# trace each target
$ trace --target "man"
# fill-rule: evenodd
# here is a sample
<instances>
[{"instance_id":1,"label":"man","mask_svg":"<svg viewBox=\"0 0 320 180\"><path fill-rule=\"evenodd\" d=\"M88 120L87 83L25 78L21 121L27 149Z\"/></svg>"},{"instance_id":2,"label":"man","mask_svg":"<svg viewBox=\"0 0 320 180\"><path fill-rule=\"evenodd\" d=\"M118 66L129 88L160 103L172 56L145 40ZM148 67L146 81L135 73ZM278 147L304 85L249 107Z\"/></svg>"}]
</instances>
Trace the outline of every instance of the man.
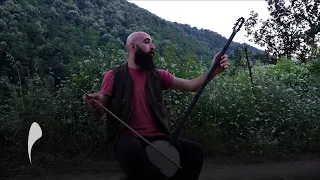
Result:
<instances>
[{"instance_id":1,"label":"man","mask_svg":"<svg viewBox=\"0 0 320 180\"><path fill-rule=\"evenodd\" d=\"M99 118L105 114L104 109L99 107L91 98L99 101L127 124L151 142L158 139L168 139L170 132L165 120L163 108L163 97L162 90L172 89L192 92L196 92L204 82L208 72L196 78L190 80L174 77L171 73L156 68L153 59L153 55L155 51L155 47L149 35L144 32L134 32L128 36L126 43L126 47L128 54L128 63L114 68L106 73L99 93L90 94L91 99L84 95L83 98L87 103L95 118ZM112 140L114 147L115 158L118 162L122 171L126 174L128 179L141 180L162 180L167 179L154 164L150 162L146 153L145 148L147 144L128 129L117 121L114 117L107 113L107 128L108 138ZM199 144L179 137L177 149L181 159L180 164L182 168L170 179L197 180L202 168L204 154L204 148ZM227 68L227 57L223 56L219 66L215 71L213 77L222 72Z\"/></svg>"}]
</instances>

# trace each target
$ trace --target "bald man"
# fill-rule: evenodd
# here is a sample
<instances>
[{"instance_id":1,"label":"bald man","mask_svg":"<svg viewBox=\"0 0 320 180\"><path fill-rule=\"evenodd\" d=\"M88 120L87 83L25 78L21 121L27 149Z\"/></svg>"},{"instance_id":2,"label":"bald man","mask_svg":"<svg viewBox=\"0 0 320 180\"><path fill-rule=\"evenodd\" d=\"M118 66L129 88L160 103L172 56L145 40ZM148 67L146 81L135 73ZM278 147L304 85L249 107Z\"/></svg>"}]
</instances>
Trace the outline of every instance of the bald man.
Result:
<instances>
[{"instance_id":1,"label":"bald man","mask_svg":"<svg viewBox=\"0 0 320 180\"><path fill-rule=\"evenodd\" d=\"M83 97L92 113L95 118L100 118L105 114L104 109L99 107L90 99L93 98L99 101L121 119L130 125L129 126L150 141L161 139L168 139L170 132L169 128L165 120L164 112L163 95L161 91L171 89L192 92L196 92L203 83L208 73L207 72L200 76L190 80L176 77L164 70L157 69L153 59L154 57L155 47L150 36L144 32L134 32L128 36L126 43L126 47L128 54L128 63L115 67L107 72L104 77L99 93L90 94L91 98L87 99L85 95ZM112 142L115 158L126 175L128 180L163 180L167 179L153 163L151 163L145 150L147 144L128 129L121 125L114 117L107 113L107 124L106 131L108 135L108 142ZM202 167L204 155L204 149L199 143L179 138L177 148L181 159L180 163L182 168L170 179L195 180L199 177ZM227 56L223 56L219 66L215 71L211 80L217 75L222 72L227 68ZM213 66L215 58L213 58L212 64Z\"/></svg>"}]
</instances>

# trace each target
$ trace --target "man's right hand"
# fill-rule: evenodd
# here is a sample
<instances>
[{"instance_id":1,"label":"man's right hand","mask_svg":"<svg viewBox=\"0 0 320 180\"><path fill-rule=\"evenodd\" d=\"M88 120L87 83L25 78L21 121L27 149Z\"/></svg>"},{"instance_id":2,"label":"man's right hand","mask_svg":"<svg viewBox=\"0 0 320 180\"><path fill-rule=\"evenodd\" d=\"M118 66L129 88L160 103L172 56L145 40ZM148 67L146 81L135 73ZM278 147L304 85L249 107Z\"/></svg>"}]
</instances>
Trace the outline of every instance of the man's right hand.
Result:
<instances>
[{"instance_id":1,"label":"man's right hand","mask_svg":"<svg viewBox=\"0 0 320 180\"><path fill-rule=\"evenodd\" d=\"M104 109L99 105L96 103L100 103L101 105L101 94L97 93L93 93L95 94L84 94L82 98L85 101L88 108L91 112L95 118L98 118L102 116L104 112Z\"/></svg>"}]
</instances>

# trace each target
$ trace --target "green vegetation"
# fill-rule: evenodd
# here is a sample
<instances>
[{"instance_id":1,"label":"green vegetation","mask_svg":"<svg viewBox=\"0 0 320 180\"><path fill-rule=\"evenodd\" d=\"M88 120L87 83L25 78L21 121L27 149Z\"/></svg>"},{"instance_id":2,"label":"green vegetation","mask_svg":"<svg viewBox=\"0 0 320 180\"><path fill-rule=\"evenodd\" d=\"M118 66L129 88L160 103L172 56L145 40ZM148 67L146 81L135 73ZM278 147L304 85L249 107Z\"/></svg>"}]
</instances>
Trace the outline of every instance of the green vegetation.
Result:
<instances>
[{"instance_id":1,"label":"green vegetation","mask_svg":"<svg viewBox=\"0 0 320 180\"><path fill-rule=\"evenodd\" d=\"M167 70L176 76L186 78L193 78L205 72L210 64L213 56L227 40L216 33L166 21L125 1L93 1L86 0L76 1L20 1L8 0L0 2L0 50L1 54L0 65L1 70L0 85L0 143L1 149L0 158L4 163L1 168L10 168L20 163L29 164L27 153L27 135L32 122L38 122L43 131L43 136L33 147L33 163L52 164L54 159L68 160L73 159L89 160L97 158L108 159L107 150L104 143L103 127L106 119L94 120L86 110L81 98L83 93L76 87L80 87L89 93L99 91L104 73L116 64L121 64L127 61L123 43L128 34L136 30L146 31L151 34L158 48L155 61L159 68ZM320 110L320 58L315 58L299 63L283 57L275 63L259 51L249 46L249 58L252 66L254 95L252 91L244 52L239 48L240 44L234 43L229 47L230 62L229 69L214 79L206 88L182 132L182 136L202 142L208 155L260 155L267 156L320 151ZM165 92L166 112L170 126L174 128L195 94L170 90Z\"/></svg>"},{"instance_id":2,"label":"green vegetation","mask_svg":"<svg viewBox=\"0 0 320 180\"><path fill-rule=\"evenodd\" d=\"M252 38L251 41L266 47L266 51L277 57L285 56L291 60L292 55L296 55L299 60L303 62L307 60L308 57L315 57L320 51L319 45L320 39L320 7L319 9L320 2L316 0L291 0L287 1L283 0L264 0L267 1L270 18L266 19L267 20L258 19L258 12L251 11L250 16L245 24L247 35Z\"/></svg>"}]
</instances>

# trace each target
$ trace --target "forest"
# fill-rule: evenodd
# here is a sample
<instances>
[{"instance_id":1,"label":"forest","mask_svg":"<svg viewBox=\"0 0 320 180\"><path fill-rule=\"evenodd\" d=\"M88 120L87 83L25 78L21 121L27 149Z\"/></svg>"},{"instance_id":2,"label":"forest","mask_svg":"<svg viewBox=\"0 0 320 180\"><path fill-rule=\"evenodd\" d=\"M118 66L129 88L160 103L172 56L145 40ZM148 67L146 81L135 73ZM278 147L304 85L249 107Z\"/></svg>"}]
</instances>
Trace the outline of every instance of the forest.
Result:
<instances>
[{"instance_id":1,"label":"forest","mask_svg":"<svg viewBox=\"0 0 320 180\"><path fill-rule=\"evenodd\" d=\"M128 62L124 44L127 37L132 31L144 31L150 34L157 48L155 59L158 68L166 70L178 77L189 79L199 76L209 69L213 56L226 44L227 38L215 32L165 20L125 0L110 1L94 0L57 0L5 0L0 2L0 147L0 168L6 173L17 172L17 165L29 164L27 145L29 129L33 122L37 122L42 129L43 135L35 144L32 151L32 162L40 164L55 164L56 160L69 162L88 161L98 159L112 159L104 143L104 128L107 118L93 119L81 98L83 94L79 87L90 93L99 91L104 73L115 65ZM252 11L243 28L252 42L267 47L264 51L255 48L247 44L232 42L226 53L229 57L229 68L209 83L192 113L183 130L181 136L201 143L206 149L206 156L227 156L238 155L247 157L254 156L275 157L303 153L320 153L320 20L319 0L267 0L271 18L264 21L259 19L258 12ZM164 92L167 119L173 130L195 94L181 91L168 90Z\"/></svg>"}]
</instances>

